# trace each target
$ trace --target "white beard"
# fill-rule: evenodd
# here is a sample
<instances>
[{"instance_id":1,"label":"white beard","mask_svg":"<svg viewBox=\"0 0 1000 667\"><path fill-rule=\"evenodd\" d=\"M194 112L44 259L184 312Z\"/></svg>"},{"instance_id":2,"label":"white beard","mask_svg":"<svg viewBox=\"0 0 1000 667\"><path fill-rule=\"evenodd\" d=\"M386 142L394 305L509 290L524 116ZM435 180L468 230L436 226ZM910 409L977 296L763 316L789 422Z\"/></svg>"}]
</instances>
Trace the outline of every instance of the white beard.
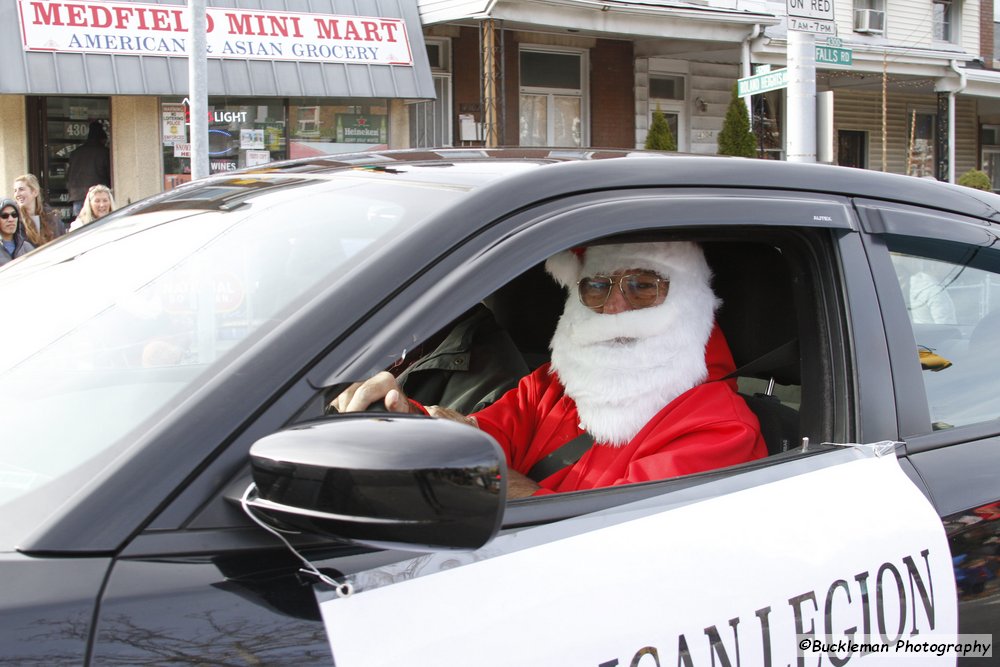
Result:
<instances>
[{"instance_id":1,"label":"white beard","mask_svg":"<svg viewBox=\"0 0 1000 667\"><path fill-rule=\"evenodd\" d=\"M556 373L568 396L575 401L583 427L600 443L621 446L632 440L651 418L673 400L706 379L705 348L714 323L714 312L718 302L706 280L688 280L674 275L666 301L658 306L612 314L595 313L581 304L575 293L571 293L552 340L552 372Z\"/></svg>"}]
</instances>

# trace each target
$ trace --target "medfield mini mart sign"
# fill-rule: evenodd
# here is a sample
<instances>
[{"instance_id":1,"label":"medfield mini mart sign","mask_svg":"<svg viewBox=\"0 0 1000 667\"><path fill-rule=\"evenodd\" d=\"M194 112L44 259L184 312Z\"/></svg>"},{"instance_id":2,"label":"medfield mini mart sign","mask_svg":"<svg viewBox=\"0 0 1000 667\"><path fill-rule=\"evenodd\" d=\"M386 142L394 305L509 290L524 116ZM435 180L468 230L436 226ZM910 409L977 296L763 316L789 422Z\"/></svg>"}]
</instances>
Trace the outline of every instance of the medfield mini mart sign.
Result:
<instances>
[{"instance_id":1,"label":"medfield mini mart sign","mask_svg":"<svg viewBox=\"0 0 1000 667\"><path fill-rule=\"evenodd\" d=\"M404 20L397 18L338 16L323 14L261 11L208 7L206 11L208 57L216 58L262 59L412 66L413 61ZM120 2L17 0L24 48L28 51L50 51L186 57L190 22L185 7Z\"/></svg>"}]
</instances>

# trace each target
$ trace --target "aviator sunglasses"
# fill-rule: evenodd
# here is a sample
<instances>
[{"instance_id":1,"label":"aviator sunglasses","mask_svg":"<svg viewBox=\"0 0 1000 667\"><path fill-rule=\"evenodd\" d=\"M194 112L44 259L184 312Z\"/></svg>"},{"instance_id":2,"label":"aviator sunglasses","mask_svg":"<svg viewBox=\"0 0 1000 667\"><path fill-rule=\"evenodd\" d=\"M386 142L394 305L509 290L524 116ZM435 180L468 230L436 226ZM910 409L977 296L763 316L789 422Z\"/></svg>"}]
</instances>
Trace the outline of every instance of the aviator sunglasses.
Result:
<instances>
[{"instance_id":1,"label":"aviator sunglasses","mask_svg":"<svg viewBox=\"0 0 1000 667\"><path fill-rule=\"evenodd\" d=\"M617 284L625 299L631 307L636 309L649 307L656 303L661 293L662 284L664 297L669 289L669 280L651 271L631 272L618 277L603 276L583 277L577 284L580 301L589 309L600 309L605 305L611 294L613 287Z\"/></svg>"}]
</instances>

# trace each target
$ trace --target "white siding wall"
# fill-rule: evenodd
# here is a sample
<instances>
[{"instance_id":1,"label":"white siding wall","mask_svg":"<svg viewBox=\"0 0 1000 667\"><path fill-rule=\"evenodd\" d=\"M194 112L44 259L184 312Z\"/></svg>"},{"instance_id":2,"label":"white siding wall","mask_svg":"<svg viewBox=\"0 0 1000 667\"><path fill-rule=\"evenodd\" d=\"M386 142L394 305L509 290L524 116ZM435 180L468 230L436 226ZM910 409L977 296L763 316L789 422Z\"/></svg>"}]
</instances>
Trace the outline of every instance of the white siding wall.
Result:
<instances>
[{"instance_id":1,"label":"white siding wall","mask_svg":"<svg viewBox=\"0 0 1000 667\"><path fill-rule=\"evenodd\" d=\"M840 130L860 130L868 132L868 168L879 171L882 166L882 97L880 92L855 92L835 91L834 133ZM902 174L906 171L906 154L912 111L936 113L936 97L925 95L908 95L890 91L886 112L887 122L887 172ZM977 133L976 106L974 100L959 96L956 101L956 177L977 165Z\"/></svg>"},{"instance_id":2,"label":"white siding wall","mask_svg":"<svg viewBox=\"0 0 1000 667\"><path fill-rule=\"evenodd\" d=\"M700 96L708 105L707 111L703 113L692 107L691 124L691 152L703 154L717 154L717 136L722 127L731 97L731 91L739 75L739 66L707 63L692 63L691 67L692 95L690 99Z\"/></svg>"},{"instance_id":3,"label":"white siding wall","mask_svg":"<svg viewBox=\"0 0 1000 667\"><path fill-rule=\"evenodd\" d=\"M847 40L889 44L898 47L932 47L932 0L886 0L886 32L882 36L853 33L854 0L838 0L835 4L835 13L839 37ZM960 39L957 45L969 54L979 55L979 0L961 0Z\"/></svg>"},{"instance_id":4,"label":"white siding wall","mask_svg":"<svg viewBox=\"0 0 1000 667\"><path fill-rule=\"evenodd\" d=\"M907 45L929 47L932 42L932 21L931 0L886 0L886 31L885 36L893 46L903 46ZM854 27L849 23L846 27L850 30Z\"/></svg>"},{"instance_id":5,"label":"white siding wall","mask_svg":"<svg viewBox=\"0 0 1000 667\"><path fill-rule=\"evenodd\" d=\"M980 2L977 0L964 0L962 8L961 25L961 42L960 46L968 53L978 55L980 54L979 32L980 24ZM990 16L985 20L992 20Z\"/></svg>"}]
</instances>

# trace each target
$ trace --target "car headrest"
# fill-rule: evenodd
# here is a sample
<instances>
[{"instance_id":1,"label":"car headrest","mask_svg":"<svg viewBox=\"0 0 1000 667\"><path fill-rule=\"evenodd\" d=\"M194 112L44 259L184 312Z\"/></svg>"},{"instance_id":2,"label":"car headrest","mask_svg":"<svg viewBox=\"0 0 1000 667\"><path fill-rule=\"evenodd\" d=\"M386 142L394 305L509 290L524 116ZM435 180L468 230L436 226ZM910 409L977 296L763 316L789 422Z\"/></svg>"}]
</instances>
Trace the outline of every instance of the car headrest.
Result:
<instances>
[{"instance_id":1,"label":"car headrest","mask_svg":"<svg viewBox=\"0 0 1000 667\"><path fill-rule=\"evenodd\" d=\"M550 356L549 345L566 300L566 292L545 272L543 264L539 264L517 277L484 300L485 304L492 310L497 321L508 333L532 370L546 361Z\"/></svg>"},{"instance_id":2,"label":"car headrest","mask_svg":"<svg viewBox=\"0 0 1000 667\"><path fill-rule=\"evenodd\" d=\"M717 321L726 337L738 368L757 360L798 338L792 274L787 260L776 247L764 243L742 242L705 242L703 246L707 260L713 271L713 289L723 303L717 312ZM758 365L749 375L765 379L774 378L776 382L787 385L801 384L800 364L778 355L774 366L762 368Z\"/></svg>"}]
</instances>

